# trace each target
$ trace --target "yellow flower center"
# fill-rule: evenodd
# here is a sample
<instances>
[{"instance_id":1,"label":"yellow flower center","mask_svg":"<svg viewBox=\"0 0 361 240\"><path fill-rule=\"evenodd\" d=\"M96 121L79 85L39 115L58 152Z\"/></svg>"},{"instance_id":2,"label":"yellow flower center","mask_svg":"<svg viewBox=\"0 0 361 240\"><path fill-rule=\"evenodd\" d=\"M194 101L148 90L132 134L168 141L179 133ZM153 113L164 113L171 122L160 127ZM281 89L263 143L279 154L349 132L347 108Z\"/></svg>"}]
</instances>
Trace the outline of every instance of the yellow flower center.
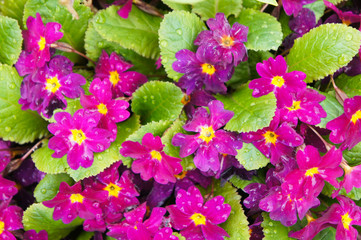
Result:
<instances>
[{"instance_id":1,"label":"yellow flower center","mask_svg":"<svg viewBox=\"0 0 361 240\"><path fill-rule=\"evenodd\" d=\"M113 86L117 85L117 84L120 80L119 73L116 71L111 71L109 72L110 76L109 81L110 79L110 81L113 85Z\"/></svg>"},{"instance_id":2,"label":"yellow flower center","mask_svg":"<svg viewBox=\"0 0 361 240\"><path fill-rule=\"evenodd\" d=\"M180 180L184 178L186 176L187 172L188 171L184 171L180 173L181 174L173 175L179 180Z\"/></svg>"},{"instance_id":3,"label":"yellow flower center","mask_svg":"<svg viewBox=\"0 0 361 240\"><path fill-rule=\"evenodd\" d=\"M298 101L293 101L293 103L291 107L287 107L287 108L289 111L293 111L301 109L300 104L302 102Z\"/></svg>"},{"instance_id":4,"label":"yellow flower center","mask_svg":"<svg viewBox=\"0 0 361 240\"><path fill-rule=\"evenodd\" d=\"M206 221L206 220L205 216L199 213L195 213L189 218L194 222L195 226L201 225L205 225Z\"/></svg>"},{"instance_id":5,"label":"yellow flower center","mask_svg":"<svg viewBox=\"0 0 361 240\"><path fill-rule=\"evenodd\" d=\"M72 204L73 203L77 203L75 202L83 203L83 201L84 197L80 194L71 194L70 199Z\"/></svg>"},{"instance_id":6,"label":"yellow flower center","mask_svg":"<svg viewBox=\"0 0 361 240\"><path fill-rule=\"evenodd\" d=\"M272 78L271 84L272 84L278 87L282 87L284 85L284 81L283 77L279 76L276 76Z\"/></svg>"},{"instance_id":7,"label":"yellow flower center","mask_svg":"<svg viewBox=\"0 0 361 240\"><path fill-rule=\"evenodd\" d=\"M341 216L342 218L342 223L344 228L348 230L349 230L350 225L353 219L349 217L348 211L347 213Z\"/></svg>"},{"instance_id":8,"label":"yellow flower center","mask_svg":"<svg viewBox=\"0 0 361 240\"><path fill-rule=\"evenodd\" d=\"M276 142L279 135L278 136L275 132L271 131L267 131L267 132L263 134L264 137L267 144L270 143L272 143L274 146Z\"/></svg>"},{"instance_id":9,"label":"yellow flower center","mask_svg":"<svg viewBox=\"0 0 361 240\"><path fill-rule=\"evenodd\" d=\"M312 177L316 174L319 174L318 167L314 167L314 168L309 169L306 171L305 176L309 176Z\"/></svg>"},{"instance_id":10,"label":"yellow flower center","mask_svg":"<svg viewBox=\"0 0 361 240\"><path fill-rule=\"evenodd\" d=\"M201 65L202 67L202 73L205 73L209 75L213 75L216 71L215 67L213 65L206 63L205 63Z\"/></svg>"},{"instance_id":11,"label":"yellow flower center","mask_svg":"<svg viewBox=\"0 0 361 240\"><path fill-rule=\"evenodd\" d=\"M46 79L46 85L45 89L53 93L57 92L61 86L61 84L60 84L58 79L57 76L54 77Z\"/></svg>"},{"instance_id":12,"label":"yellow flower center","mask_svg":"<svg viewBox=\"0 0 361 240\"><path fill-rule=\"evenodd\" d=\"M223 47L230 47L234 45L234 39L232 37L228 36L223 36L221 40L221 43Z\"/></svg>"},{"instance_id":13,"label":"yellow flower center","mask_svg":"<svg viewBox=\"0 0 361 240\"><path fill-rule=\"evenodd\" d=\"M39 51L40 51L44 50L46 43L46 42L45 38L41 36L39 42L38 40Z\"/></svg>"},{"instance_id":14,"label":"yellow flower center","mask_svg":"<svg viewBox=\"0 0 361 240\"><path fill-rule=\"evenodd\" d=\"M161 156L160 152L156 151L157 150L153 150L150 152L152 159L157 159L155 160L161 161L162 160L162 156Z\"/></svg>"},{"instance_id":15,"label":"yellow flower center","mask_svg":"<svg viewBox=\"0 0 361 240\"><path fill-rule=\"evenodd\" d=\"M106 115L108 111L106 105L102 103L101 103L98 105L97 106L99 113L104 114L102 115Z\"/></svg>"},{"instance_id":16,"label":"yellow flower center","mask_svg":"<svg viewBox=\"0 0 361 240\"><path fill-rule=\"evenodd\" d=\"M361 110L358 110L354 115L353 113L351 120L353 123L354 124L356 124L357 120L361 118Z\"/></svg>"},{"instance_id":17,"label":"yellow flower center","mask_svg":"<svg viewBox=\"0 0 361 240\"><path fill-rule=\"evenodd\" d=\"M184 95L182 99L181 98L181 103L184 105L188 104L190 102L191 98L191 96L189 95Z\"/></svg>"},{"instance_id":18,"label":"yellow flower center","mask_svg":"<svg viewBox=\"0 0 361 240\"><path fill-rule=\"evenodd\" d=\"M2 221L0 221L0 234L2 234L5 228L5 223Z\"/></svg>"},{"instance_id":19,"label":"yellow flower center","mask_svg":"<svg viewBox=\"0 0 361 240\"><path fill-rule=\"evenodd\" d=\"M343 19L342 22L344 24L348 26L352 23L350 22L352 21Z\"/></svg>"},{"instance_id":20,"label":"yellow flower center","mask_svg":"<svg viewBox=\"0 0 361 240\"><path fill-rule=\"evenodd\" d=\"M81 145L84 140L86 140L86 137L83 131L78 129L72 129L71 132L72 132L73 140L80 145Z\"/></svg>"},{"instance_id":21,"label":"yellow flower center","mask_svg":"<svg viewBox=\"0 0 361 240\"><path fill-rule=\"evenodd\" d=\"M109 191L108 192L108 196L113 196L118 198L119 194L119 193L122 189L122 188L112 183L109 183L103 190Z\"/></svg>"},{"instance_id":22,"label":"yellow flower center","mask_svg":"<svg viewBox=\"0 0 361 240\"><path fill-rule=\"evenodd\" d=\"M214 131L212 127L213 126L202 126L201 128L201 132L199 137L198 138L202 139L204 141L208 144L215 136Z\"/></svg>"}]
</instances>

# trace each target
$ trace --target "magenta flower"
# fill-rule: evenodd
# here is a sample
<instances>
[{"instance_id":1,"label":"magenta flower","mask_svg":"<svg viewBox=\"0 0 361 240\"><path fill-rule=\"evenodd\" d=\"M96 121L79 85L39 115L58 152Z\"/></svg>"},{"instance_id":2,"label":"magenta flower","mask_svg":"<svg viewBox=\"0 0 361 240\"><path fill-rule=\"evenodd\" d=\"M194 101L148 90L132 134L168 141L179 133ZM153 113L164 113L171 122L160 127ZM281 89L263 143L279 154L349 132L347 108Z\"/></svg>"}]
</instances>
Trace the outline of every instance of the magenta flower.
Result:
<instances>
[{"instance_id":1,"label":"magenta flower","mask_svg":"<svg viewBox=\"0 0 361 240\"><path fill-rule=\"evenodd\" d=\"M18 190L16 187L16 183L7 179L6 179L1 176L0 177L0 200L6 200L10 199L15 195L17 194Z\"/></svg>"},{"instance_id":2,"label":"magenta flower","mask_svg":"<svg viewBox=\"0 0 361 240\"><path fill-rule=\"evenodd\" d=\"M33 230L29 230L24 233L24 240L48 240L48 233L44 230L39 231L39 233L38 234L35 230L31 229Z\"/></svg>"},{"instance_id":3,"label":"magenta flower","mask_svg":"<svg viewBox=\"0 0 361 240\"><path fill-rule=\"evenodd\" d=\"M113 52L110 56L103 50L95 69L95 78L109 79L105 81L110 81L114 98L121 97L125 94L131 96L139 86L147 82L147 77L140 73L132 71L124 72L133 66L115 53Z\"/></svg>"},{"instance_id":4,"label":"magenta flower","mask_svg":"<svg viewBox=\"0 0 361 240\"><path fill-rule=\"evenodd\" d=\"M247 50L243 42L247 42L248 27L235 22L232 27L231 27L227 19L223 13L217 13L215 18L211 18L207 20L207 24L211 31L206 30L201 32L193 43L196 45L209 47L208 50L213 51L213 49L219 51L221 55L223 60L227 63L231 64L233 62L234 66L236 66L242 61L247 61Z\"/></svg>"},{"instance_id":5,"label":"magenta flower","mask_svg":"<svg viewBox=\"0 0 361 240\"><path fill-rule=\"evenodd\" d=\"M127 19L132 8L132 0L118 0L113 3L115 5L123 5L117 12L119 16L125 19Z\"/></svg>"},{"instance_id":6,"label":"magenta flower","mask_svg":"<svg viewBox=\"0 0 361 240\"><path fill-rule=\"evenodd\" d=\"M23 212L21 208L17 206L8 206L9 202L10 201L1 201L0 204L0 239L12 240L16 240L16 237L11 232L23 228L22 222L22 218Z\"/></svg>"},{"instance_id":7,"label":"magenta flower","mask_svg":"<svg viewBox=\"0 0 361 240\"><path fill-rule=\"evenodd\" d=\"M124 214L125 218L123 221L118 224L110 225L108 227L109 231L107 235L118 239L122 239L137 240L141 239L152 240L152 238L158 231L163 220L163 217L166 212L165 208L154 208L148 220L142 221L146 213L146 203L142 203L138 208Z\"/></svg>"},{"instance_id":8,"label":"magenta flower","mask_svg":"<svg viewBox=\"0 0 361 240\"><path fill-rule=\"evenodd\" d=\"M342 143L340 147L341 150L348 149L352 149L355 145L361 141L361 136L360 132L361 126L361 96L354 96L356 97L346 99L344 102L344 113L340 116L334 119L327 123L326 128L332 131L330 135L330 139L332 142L337 144Z\"/></svg>"},{"instance_id":9,"label":"magenta flower","mask_svg":"<svg viewBox=\"0 0 361 240\"><path fill-rule=\"evenodd\" d=\"M341 187L345 188L346 192L349 193L352 189L353 187L357 188L361 188L361 180L360 182L361 176L361 165L351 167L347 165L348 166L343 166L345 172L344 177L344 178L340 183L340 189Z\"/></svg>"},{"instance_id":10,"label":"magenta flower","mask_svg":"<svg viewBox=\"0 0 361 240\"><path fill-rule=\"evenodd\" d=\"M171 228L167 227L166 228L162 228L154 237L153 240L178 240L180 239L176 236L171 234L173 233Z\"/></svg>"},{"instance_id":11,"label":"magenta flower","mask_svg":"<svg viewBox=\"0 0 361 240\"><path fill-rule=\"evenodd\" d=\"M183 169L180 163L181 159L169 156L164 153L163 149L164 145L163 145L159 136L154 136L150 133L143 135L142 144L138 143L139 142L127 141L123 142L120 152L124 157L128 157L135 158L131 168L133 172L140 173L141 178L146 181L153 177L158 183L163 184L168 184L166 183L171 182L175 183L176 179L174 175L179 174Z\"/></svg>"},{"instance_id":12,"label":"magenta flower","mask_svg":"<svg viewBox=\"0 0 361 240\"><path fill-rule=\"evenodd\" d=\"M178 84L181 88L185 90L189 96L193 91L202 89L203 85L205 85L205 90L214 93L226 93L227 87L223 84L230 79L233 73L233 68L232 64L225 65L221 60L221 52L217 50L211 51L207 48L202 46L198 48L197 52L195 53L187 49L183 49L177 52L175 56L177 59L172 66L175 71L184 74L179 80Z\"/></svg>"},{"instance_id":13,"label":"magenta flower","mask_svg":"<svg viewBox=\"0 0 361 240\"><path fill-rule=\"evenodd\" d=\"M221 196L217 196L204 203L203 198L200 192L196 187L192 186L186 191L182 189L177 194L176 201L176 205L171 205L166 207L170 214L172 226L174 229L179 230L182 235L187 239L203 239L222 240L224 236L229 237L226 231L217 225L226 221L231 211L231 206L224 203L224 198Z\"/></svg>"},{"instance_id":14,"label":"magenta flower","mask_svg":"<svg viewBox=\"0 0 361 240\"><path fill-rule=\"evenodd\" d=\"M197 168L205 172L210 169L216 173L220 168L219 154L227 154L236 156L237 152L235 148L241 148L241 143L234 134L218 129L225 125L234 115L233 111L225 110L222 101L215 100L210 102L208 106L210 111L210 115L205 108L198 108L195 113L193 119L183 126L186 131L195 132L199 132L194 135L186 135L178 132L172 139L172 144L175 146L180 146L180 157L184 158L185 157L195 153L194 162Z\"/></svg>"},{"instance_id":15,"label":"magenta flower","mask_svg":"<svg viewBox=\"0 0 361 240\"><path fill-rule=\"evenodd\" d=\"M0 139L0 172L4 170L10 161L11 159L11 152L8 150L10 146L10 142L6 141L4 141Z\"/></svg>"},{"instance_id":16,"label":"magenta flower","mask_svg":"<svg viewBox=\"0 0 361 240\"><path fill-rule=\"evenodd\" d=\"M83 108L74 113L74 118L67 112L57 112L54 117L57 123L49 124L48 128L51 133L55 135L49 140L48 147L56 151L51 155L56 158L60 158L67 154L67 161L70 167L75 170L81 166L85 168L89 167L92 165L94 157L92 152L102 152L110 146L110 132L104 129L96 128L100 120L100 115L87 113Z\"/></svg>"},{"instance_id":17,"label":"magenta flower","mask_svg":"<svg viewBox=\"0 0 361 240\"><path fill-rule=\"evenodd\" d=\"M301 9L302 11L303 5L304 5L312 3L316 1L317 0L283 0L282 2L284 10L288 16L292 15L292 14L296 16Z\"/></svg>"},{"instance_id":18,"label":"magenta flower","mask_svg":"<svg viewBox=\"0 0 361 240\"><path fill-rule=\"evenodd\" d=\"M294 232L291 231L289 234L289 238L290 237L303 240L313 239L319 232L328 227L330 226L319 221L319 219L315 219L311 216L307 214L306 213L307 222L308 222L306 226L302 229L298 231Z\"/></svg>"},{"instance_id":19,"label":"magenta flower","mask_svg":"<svg viewBox=\"0 0 361 240\"><path fill-rule=\"evenodd\" d=\"M333 10L338 16L341 20L343 24L349 25L353 23L359 23L361 20L361 14L356 14L351 11L348 11L344 12L339 9L333 4L332 3L325 0L323 1L326 6L327 7Z\"/></svg>"},{"instance_id":20,"label":"magenta flower","mask_svg":"<svg viewBox=\"0 0 361 240\"><path fill-rule=\"evenodd\" d=\"M278 108L285 106L292 106L292 92L296 92L306 88L306 84L303 80L306 78L306 74L302 72L298 71L293 71L287 74L287 64L284 58L279 54L275 59L271 58L262 62L263 63L257 63L256 67L257 71L261 78L256 79L252 80L249 84L249 88L253 90L252 96L257 98L270 93L270 92L274 92L277 99L277 104Z\"/></svg>"},{"instance_id":21,"label":"magenta flower","mask_svg":"<svg viewBox=\"0 0 361 240\"><path fill-rule=\"evenodd\" d=\"M49 22L44 26L43 22L39 13L36 13L36 18L29 16L26 23L28 30L24 30L23 33L24 40L25 50L33 55L34 55L34 59L37 67L42 67L46 62L50 60L50 45L63 37L63 33L60 32L61 24L54 22Z\"/></svg>"},{"instance_id":22,"label":"magenta flower","mask_svg":"<svg viewBox=\"0 0 361 240\"><path fill-rule=\"evenodd\" d=\"M100 127L106 129L112 133L111 141L115 140L117 133L117 128L116 123L126 120L130 115L129 111L125 110L129 107L129 102L122 100L116 100L112 99L111 83L108 81L101 81L98 77L92 81L88 92L94 94L89 96L85 95L81 95L80 101L82 106L89 111L98 113L101 116L99 124Z\"/></svg>"}]
</instances>

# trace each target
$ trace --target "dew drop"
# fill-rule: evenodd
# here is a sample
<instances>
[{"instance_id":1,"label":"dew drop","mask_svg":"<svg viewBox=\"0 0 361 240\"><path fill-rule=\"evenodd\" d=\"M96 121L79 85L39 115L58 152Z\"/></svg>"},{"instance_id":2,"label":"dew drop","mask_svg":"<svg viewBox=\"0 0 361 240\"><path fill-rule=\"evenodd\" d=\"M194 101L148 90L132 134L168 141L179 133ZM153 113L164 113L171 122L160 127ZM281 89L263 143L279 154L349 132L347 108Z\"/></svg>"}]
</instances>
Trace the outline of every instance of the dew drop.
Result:
<instances>
[{"instance_id":1,"label":"dew drop","mask_svg":"<svg viewBox=\"0 0 361 240\"><path fill-rule=\"evenodd\" d=\"M343 54L338 58L338 63L342 65L344 65L348 63L348 61L347 57Z\"/></svg>"},{"instance_id":2,"label":"dew drop","mask_svg":"<svg viewBox=\"0 0 361 240\"><path fill-rule=\"evenodd\" d=\"M176 32L178 35L182 35L183 34L182 29L181 30L180 28L176 30Z\"/></svg>"},{"instance_id":3,"label":"dew drop","mask_svg":"<svg viewBox=\"0 0 361 240\"><path fill-rule=\"evenodd\" d=\"M11 128L9 127L5 127L5 131L8 132L12 131L11 130Z\"/></svg>"},{"instance_id":4,"label":"dew drop","mask_svg":"<svg viewBox=\"0 0 361 240\"><path fill-rule=\"evenodd\" d=\"M45 194L47 191L45 188L43 189L41 189L41 193Z\"/></svg>"},{"instance_id":5,"label":"dew drop","mask_svg":"<svg viewBox=\"0 0 361 240\"><path fill-rule=\"evenodd\" d=\"M161 46L163 47L167 47L168 46L168 42L166 40L162 40L160 43Z\"/></svg>"},{"instance_id":6,"label":"dew drop","mask_svg":"<svg viewBox=\"0 0 361 240\"><path fill-rule=\"evenodd\" d=\"M15 89L15 84L14 83L10 83L9 86L10 89Z\"/></svg>"},{"instance_id":7,"label":"dew drop","mask_svg":"<svg viewBox=\"0 0 361 240\"><path fill-rule=\"evenodd\" d=\"M99 14L96 19L96 22L100 24L104 23L105 21L105 17L103 15Z\"/></svg>"},{"instance_id":8,"label":"dew drop","mask_svg":"<svg viewBox=\"0 0 361 240\"><path fill-rule=\"evenodd\" d=\"M347 41L351 41L352 39L353 38L351 34L346 34L345 38Z\"/></svg>"}]
</instances>

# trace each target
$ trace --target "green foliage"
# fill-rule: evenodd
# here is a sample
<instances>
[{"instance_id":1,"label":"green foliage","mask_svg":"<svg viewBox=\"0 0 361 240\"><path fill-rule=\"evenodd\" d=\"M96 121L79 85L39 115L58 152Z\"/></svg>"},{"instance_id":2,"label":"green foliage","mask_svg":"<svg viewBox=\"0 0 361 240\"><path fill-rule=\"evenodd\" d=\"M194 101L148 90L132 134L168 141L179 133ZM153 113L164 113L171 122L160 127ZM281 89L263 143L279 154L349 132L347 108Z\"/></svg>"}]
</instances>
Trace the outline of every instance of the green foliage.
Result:
<instances>
[{"instance_id":1,"label":"green foliage","mask_svg":"<svg viewBox=\"0 0 361 240\"><path fill-rule=\"evenodd\" d=\"M252 90L248 88L248 84L241 85L241 87L231 94L225 96L221 95L217 95L216 98L224 103L225 109L233 111L234 115L232 119L226 124L225 129L230 131L245 132L254 131L268 126L274 115L276 108L276 100L273 94L268 94L268 95L257 98L252 97Z\"/></svg>"},{"instance_id":2,"label":"green foliage","mask_svg":"<svg viewBox=\"0 0 361 240\"><path fill-rule=\"evenodd\" d=\"M140 10L134 5L128 18L126 19L120 18L116 11L120 8L116 6L111 6L106 9L98 12L95 17L95 21L93 22L96 32L104 39L111 42L118 43L121 47L132 50L144 57L156 59L159 57L158 36L158 31L161 20L161 18L148 14Z\"/></svg>"},{"instance_id":3,"label":"green foliage","mask_svg":"<svg viewBox=\"0 0 361 240\"><path fill-rule=\"evenodd\" d=\"M253 176L251 180L245 180L241 178L237 175L233 175L233 177L229 180L236 188L241 189L243 190L245 187L252 183L260 183L264 184L265 182L265 178L262 176L261 175Z\"/></svg>"},{"instance_id":4,"label":"green foliage","mask_svg":"<svg viewBox=\"0 0 361 240\"><path fill-rule=\"evenodd\" d=\"M166 120L173 120L177 119L181 112L183 107L181 101L183 97L183 94L180 88L169 82L152 81L146 83L139 88L133 93L132 108L133 112L140 115L142 123L148 123L153 121Z\"/></svg>"},{"instance_id":5,"label":"green foliage","mask_svg":"<svg viewBox=\"0 0 361 240\"><path fill-rule=\"evenodd\" d=\"M77 236L76 240L89 240L93 239L94 233L95 232L89 232L83 231Z\"/></svg>"},{"instance_id":6,"label":"green foliage","mask_svg":"<svg viewBox=\"0 0 361 240\"><path fill-rule=\"evenodd\" d=\"M167 73L169 78L177 81L183 74L173 71L172 65L176 60L175 55L179 50L184 49L188 49L194 52L196 48L193 43L197 36L201 31L206 29L204 23L195 14L184 11L173 11L172 13L166 14L160 26L159 31L159 44L161 53L162 63Z\"/></svg>"},{"instance_id":7,"label":"green foliage","mask_svg":"<svg viewBox=\"0 0 361 240\"><path fill-rule=\"evenodd\" d=\"M250 8L258 10L260 10L264 4L265 3L260 2L257 0L243 0L243 4L242 2L243 8Z\"/></svg>"},{"instance_id":8,"label":"green foliage","mask_svg":"<svg viewBox=\"0 0 361 240\"><path fill-rule=\"evenodd\" d=\"M7 16L16 19L21 27L23 26L22 20L23 16L23 14L24 6L27 1L28 0L2 0L4 1L0 1L0 12L5 16Z\"/></svg>"},{"instance_id":9,"label":"green foliage","mask_svg":"<svg viewBox=\"0 0 361 240\"><path fill-rule=\"evenodd\" d=\"M291 228L283 226L279 221L274 221L270 219L269 214L270 213L263 212L262 215L263 219L264 219L261 225L263 228L264 238L262 239L267 240L275 240L273 239L282 240L290 240L292 239L288 237L288 234Z\"/></svg>"},{"instance_id":10,"label":"green foliage","mask_svg":"<svg viewBox=\"0 0 361 240\"><path fill-rule=\"evenodd\" d=\"M321 79L333 73L342 67L347 65L357 53L361 44L361 32L356 29L347 26L343 24L324 24L311 30L300 38L296 39L294 45L291 49L287 58L287 62L289 67L289 71L295 71L293 70L301 71L307 74L305 81L309 83L315 80Z\"/></svg>"},{"instance_id":11,"label":"green foliage","mask_svg":"<svg viewBox=\"0 0 361 240\"><path fill-rule=\"evenodd\" d=\"M0 55L0 63L2 63L11 65L15 64L21 52L22 44L22 36L20 28L18 23L16 20L0 15L0 44L1 48Z\"/></svg>"},{"instance_id":12,"label":"green foliage","mask_svg":"<svg viewBox=\"0 0 361 240\"><path fill-rule=\"evenodd\" d=\"M46 230L48 234L48 239L57 240L61 239L65 237L72 231L83 223L83 219L77 218L68 224L64 224L61 220L55 221L52 216L54 209L45 207L42 203L34 203L24 212L23 219L24 230L27 231L33 229L38 232L42 230Z\"/></svg>"},{"instance_id":13,"label":"green foliage","mask_svg":"<svg viewBox=\"0 0 361 240\"><path fill-rule=\"evenodd\" d=\"M290 16L288 16L283 10L280 14L279 21L280 22L283 34L283 39L285 38L292 33L294 32L290 29L289 24Z\"/></svg>"},{"instance_id":14,"label":"green foliage","mask_svg":"<svg viewBox=\"0 0 361 240\"><path fill-rule=\"evenodd\" d=\"M270 15L253 9L244 9L237 18L234 19L234 21L249 27L246 45L247 49L260 51L276 50L281 44L283 35L281 25L277 20L277 19Z\"/></svg>"},{"instance_id":15,"label":"green foliage","mask_svg":"<svg viewBox=\"0 0 361 240\"><path fill-rule=\"evenodd\" d=\"M166 1L174 3L187 4L193 4L201 2L203 2L206 0L168 0Z\"/></svg>"},{"instance_id":16,"label":"green foliage","mask_svg":"<svg viewBox=\"0 0 361 240\"><path fill-rule=\"evenodd\" d=\"M343 187L342 189L339 193L339 195L343 195L356 201L361 199L361 188L357 188L353 187L351 191L348 193L346 193L346 191ZM327 195L325 196L331 197L332 193L337 189L327 182L325 182L325 185L322 191L322 194Z\"/></svg>"},{"instance_id":17,"label":"green foliage","mask_svg":"<svg viewBox=\"0 0 361 240\"><path fill-rule=\"evenodd\" d=\"M357 75L352 77L345 75L347 74L341 74L336 80L336 85L346 93L349 98L353 97L357 95L361 95L361 75Z\"/></svg>"},{"instance_id":18,"label":"green foliage","mask_svg":"<svg viewBox=\"0 0 361 240\"><path fill-rule=\"evenodd\" d=\"M58 192L59 191L59 187L61 182L65 182L69 185L71 186L74 182L72 178L68 175L64 173L60 174L47 174L39 183L36 187L34 191L34 198L35 196L37 202L41 202L53 199Z\"/></svg>"},{"instance_id":19,"label":"green foliage","mask_svg":"<svg viewBox=\"0 0 361 240\"><path fill-rule=\"evenodd\" d=\"M361 143L359 143L350 150L345 150L341 153L343 153L343 156L347 161L349 165L354 166L361 164Z\"/></svg>"},{"instance_id":20,"label":"green foliage","mask_svg":"<svg viewBox=\"0 0 361 240\"><path fill-rule=\"evenodd\" d=\"M276 0L257 0L257 1L268 4L275 6L278 6L278 4Z\"/></svg>"},{"instance_id":21,"label":"green foliage","mask_svg":"<svg viewBox=\"0 0 361 240\"><path fill-rule=\"evenodd\" d=\"M0 138L16 142L22 144L29 142L32 142L37 139L42 137L48 133L47 128L47 124L36 112L28 110L25 111L21 110L21 105L17 104L20 97L20 86L23 79L18 74L15 68L7 65L0 65L0 134Z\"/></svg>"},{"instance_id":22,"label":"green foliage","mask_svg":"<svg viewBox=\"0 0 361 240\"><path fill-rule=\"evenodd\" d=\"M335 240L336 230L336 229L332 227L329 227L325 229L318 233L313 239L314 240Z\"/></svg>"},{"instance_id":23,"label":"green foliage","mask_svg":"<svg viewBox=\"0 0 361 240\"><path fill-rule=\"evenodd\" d=\"M318 92L321 94L327 97L326 98L326 99L320 103L320 104L326 112L327 113L327 117L325 118L321 118L321 122L315 126L317 126L323 128L325 128L327 123L332 120L341 115L344 111L343 107L337 100L333 95L326 93L322 92Z\"/></svg>"},{"instance_id":24,"label":"green foliage","mask_svg":"<svg viewBox=\"0 0 361 240\"><path fill-rule=\"evenodd\" d=\"M193 4L193 8L192 11L197 14L201 16L202 20L207 20L210 18L214 18L216 14L220 12L225 14L226 17L233 15L237 17L241 11L242 5L242 0L207 0L205 4L205 1L204 1L196 3Z\"/></svg>"},{"instance_id":25,"label":"green foliage","mask_svg":"<svg viewBox=\"0 0 361 240\"><path fill-rule=\"evenodd\" d=\"M172 9L174 10L178 10L191 11L191 5L189 4L185 4L173 2L173 0L163 0L161 1Z\"/></svg>"},{"instance_id":26,"label":"green foliage","mask_svg":"<svg viewBox=\"0 0 361 240\"><path fill-rule=\"evenodd\" d=\"M270 160L261 153L253 144L249 143L243 143L243 145L242 149L236 151L238 152L238 153L236 157L239 162L243 165L246 170L255 170L266 166L270 161Z\"/></svg>"}]
</instances>

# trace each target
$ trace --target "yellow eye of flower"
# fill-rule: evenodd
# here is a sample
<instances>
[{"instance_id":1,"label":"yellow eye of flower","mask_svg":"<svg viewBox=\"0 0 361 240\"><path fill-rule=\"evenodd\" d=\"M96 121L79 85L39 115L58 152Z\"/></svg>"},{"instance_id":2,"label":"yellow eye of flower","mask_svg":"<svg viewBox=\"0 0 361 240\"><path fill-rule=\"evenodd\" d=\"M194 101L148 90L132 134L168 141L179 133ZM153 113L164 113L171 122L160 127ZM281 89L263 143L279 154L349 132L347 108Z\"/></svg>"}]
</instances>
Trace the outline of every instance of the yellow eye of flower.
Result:
<instances>
[{"instance_id":1,"label":"yellow eye of flower","mask_svg":"<svg viewBox=\"0 0 361 240\"><path fill-rule=\"evenodd\" d=\"M5 223L2 221L0 221L0 234L2 234L5 228Z\"/></svg>"},{"instance_id":2,"label":"yellow eye of flower","mask_svg":"<svg viewBox=\"0 0 361 240\"><path fill-rule=\"evenodd\" d=\"M357 120L361 119L361 110L358 110L354 115L353 113L351 120L353 123L354 124L356 124Z\"/></svg>"},{"instance_id":3,"label":"yellow eye of flower","mask_svg":"<svg viewBox=\"0 0 361 240\"><path fill-rule=\"evenodd\" d=\"M104 114L102 115L106 115L108 111L106 105L102 103L101 103L98 105L97 106L99 113Z\"/></svg>"},{"instance_id":4,"label":"yellow eye of flower","mask_svg":"<svg viewBox=\"0 0 361 240\"><path fill-rule=\"evenodd\" d=\"M83 131L78 129L74 129L70 130L72 133L73 141L74 141L80 145L81 145L84 140L86 140L86 137Z\"/></svg>"},{"instance_id":5,"label":"yellow eye of flower","mask_svg":"<svg viewBox=\"0 0 361 240\"><path fill-rule=\"evenodd\" d=\"M215 67L213 65L206 63L205 63L201 65L202 67L202 73L205 73L209 75L213 75L216 71Z\"/></svg>"},{"instance_id":6,"label":"yellow eye of flower","mask_svg":"<svg viewBox=\"0 0 361 240\"><path fill-rule=\"evenodd\" d=\"M80 194L71 194L70 198L71 202L71 203L80 202L78 203L83 203L83 201L84 197Z\"/></svg>"},{"instance_id":7,"label":"yellow eye of flower","mask_svg":"<svg viewBox=\"0 0 361 240\"><path fill-rule=\"evenodd\" d=\"M348 230L349 230L350 225L353 219L349 217L349 216L348 212L340 217L342 217L341 221L342 220L343 227Z\"/></svg>"},{"instance_id":8,"label":"yellow eye of flower","mask_svg":"<svg viewBox=\"0 0 361 240\"><path fill-rule=\"evenodd\" d=\"M54 77L47 79L46 80L46 84L45 89L53 93L57 92L61 86L61 84L60 84L58 79L56 75L55 77Z\"/></svg>"},{"instance_id":9,"label":"yellow eye of flower","mask_svg":"<svg viewBox=\"0 0 361 240\"><path fill-rule=\"evenodd\" d=\"M271 84L272 84L278 87L282 87L284 85L285 79L284 81L283 77L280 76L276 76L272 78Z\"/></svg>"},{"instance_id":10,"label":"yellow eye of flower","mask_svg":"<svg viewBox=\"0 0 361 240\"><path fill-rule=\"evenodd\" d=\"M198 138L202 139L204 141L208 144L215 136L215 133L212 127L213 126L202 126L201 128L201 132L199 137Z\"/></svg>"},{"instance_id":11,"label":"yellow eye of flower","mask_svg":"<svg viewBox=\"0 0 361 240\"><path fill-rule=\"evenodd\" d=\"M203 215L199 213L195 213L189 218L194 221L195 226L201 225L205 225L206 223L206 217Z\"/></svg>"},{"instance_id":12,"label":"yellow eye of flower","mask_svg":"<svg viewBox=\"0 0 361 240\"><path fill-rule=\"evenodd\" d=\"M276 142L279 135L278 136L275 132L271 131L267 131L267 132L263 134L263 135L265 139L266 143L272 143L274 146Z\"/></svg>"},{"instance_id":13,"label":"yellow eye of flower","mask_svg":"<svg viewBox=\"0 0 361 240\"><path fill-rule=\"evenodd\" d=\"M223 36L221 40L221 45L224 47L230 47L234 45L234 39L232 37L228 36Z\"/></svg>"},{"instance_id":14,"label":"yellow eye of flower","mask_svg":"<svg viewBox=\"0 0 361 240\"><path fill-rule=\"evenodd\" d=\"M116 71L111 71L109 72L110 76L109 78L110 82L114 85L113 86L117 85L117 84L120 80L119 73Z\"/></svg>"},{"instance_id":15,"label":"yellow eye of flower","mask_svg":"<svg viewBox=\"0 0 361 240\"><path fill-rule=\"evenodd\" d=\"M117 185L113 184L114 183L109 183L103 190L109 191L108 192L108 196L112 196L117 197L119 196L119 192L123 189Z\"/></svg>"},{"instance_id":16,"label":"yellow eye of flower","mask_svg":"<svg viewBox=\"0 0 361 240\"><path fill-rule=\"evenodd\" d=\"M291 111L295 111L301 109L300 104L302 102L298 101L293 101L293 103L291 107L287 107L288 110Z\"/></svg>"},{"instance_id":17,"label":"yellow eye of flower","mask_svg":"<svg viewBox=\"0 0 361 240\"><path fill-rule=\"evenodd\" d=\"M318 167L314 167L314 168L309 169L306 171L305 176L309 176L312 177L316 174L319 174Z\"/></svg>"},{"instance_id":18,"label":"yellow eye of flower","mask_svg":"<svg viewBox=\"0 0 361 240\"><path fill-rule=\"evenodd\" d=\"M156 151L157 150L153 150L150 152L152 159L157 159L155 160L161 161L162 160L162 156L161 156L160 152Z\"/></svg>"},{"instance_id":19,"label":"yellow eye of flower","mask_svg":"<svg viewBox=\"0 0 361 240\"><path fill-rule=\"evenodd\" d=\"M45 38L41 36L39 42L38 40L39 51L40 51L44 50L46 43L46 42Z\"/></svg>"}]
</instances>

